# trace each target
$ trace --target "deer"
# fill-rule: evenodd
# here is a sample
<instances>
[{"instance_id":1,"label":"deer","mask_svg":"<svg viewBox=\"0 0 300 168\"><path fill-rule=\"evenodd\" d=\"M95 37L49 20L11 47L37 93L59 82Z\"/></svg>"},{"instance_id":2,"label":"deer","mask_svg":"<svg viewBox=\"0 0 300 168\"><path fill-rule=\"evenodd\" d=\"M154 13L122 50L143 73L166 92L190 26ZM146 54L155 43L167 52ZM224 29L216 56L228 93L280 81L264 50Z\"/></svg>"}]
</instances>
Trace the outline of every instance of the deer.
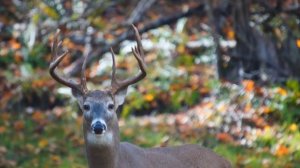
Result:
<instances>
[{"instance_id":1,"label":"deer","mask_svg":"<svg viewBox=\"0 0 300 168\"><path fill-rule=\"evenodd\" d=\"M52 59L50 63L49 70L50 75L59 83L71 88L72 94L77 100L79 107L83 114L83 133L87 159L89 168L227 168L231 167L230 162L218 155L209 149L195 144L189 144L173 147L142 148L127 142L120 142L119 129L117 111L120 106L124 103L128 87L136 83L146 77L146 65L144 60L145 56L138 29L132 24L137 45L138 46L132 47L132 52L139 66L139 72L135 75L123 80L116 79L116 68L115 53L111 47L112 63L111 85L108 89L100 90L88 90L86 82L86 77L85 72L87 59L85 58L82 64L80 81L78 82L65 78L57 73L56 68L65 56L69 54L68 49L61 54L57 54L62 45L62 41L58 41L59 31L55 33L51 51Z\"/></svg>"}]
</instances>

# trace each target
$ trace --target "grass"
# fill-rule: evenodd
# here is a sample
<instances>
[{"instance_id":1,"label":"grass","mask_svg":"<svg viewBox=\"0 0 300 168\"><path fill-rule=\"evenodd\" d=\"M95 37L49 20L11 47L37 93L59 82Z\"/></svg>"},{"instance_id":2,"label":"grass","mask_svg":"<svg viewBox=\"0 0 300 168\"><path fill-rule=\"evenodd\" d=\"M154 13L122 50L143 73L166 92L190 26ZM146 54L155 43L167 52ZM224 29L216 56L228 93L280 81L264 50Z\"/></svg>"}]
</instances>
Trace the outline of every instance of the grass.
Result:
<instances>
[{"instance_id":1,"label":"grass","mask_svg":"<svg viewBox=\"0 0 300 168\"><path fill-rule=\"evenodd\" d=\"M5 126L6 130L1 132L1 142L0 147L6 149L0 153L0 159L5 160L0 167L36 168L45 167L54 167L65 168L70 167L81 168L86 167L87 163L85 157L80 117L70 117L71 112L66 112L59 117L55 116L51 113L47 113L35 112L34 114L20 115L14 115L6 113L1 114L0 126ZM281 157L276 157L263 148L247 148L242 146L221 142L216 140L215 136L207 132L203 132L197 136L197 134L192 136L183 136L173 132L166 128L159 128L160 126L147 125L142 128L138 123L139 119L133 118L121 122L127 123L121 127L121 136L123 141L128 141L143 147L163 146L166 145L170 146L179 145L185 143L194 143L206 146L212 149L219 154L230 160L235 167L287 167L297 167L300 163L299 161L291 160L290 156L286 155Z\"/></svg>"}]
</instances>

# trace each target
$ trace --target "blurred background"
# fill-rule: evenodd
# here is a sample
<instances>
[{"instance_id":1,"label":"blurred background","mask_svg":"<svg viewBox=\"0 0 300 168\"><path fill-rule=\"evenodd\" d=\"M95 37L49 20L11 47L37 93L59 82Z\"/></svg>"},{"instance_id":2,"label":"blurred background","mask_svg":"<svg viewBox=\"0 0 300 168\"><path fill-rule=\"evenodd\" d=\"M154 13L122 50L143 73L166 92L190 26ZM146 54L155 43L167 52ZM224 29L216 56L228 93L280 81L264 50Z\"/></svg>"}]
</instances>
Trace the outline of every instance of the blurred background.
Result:
<instances>
[{"instance_id":1,"label":"blurred background","mask_svg":"<svg viewBox=\"0 0 300 168\"><path fill-rule=\"evenodd\" d=\"M138 72L137 65L130 48L136 44L132 36L131 24L135 24L141 33L143 46L146 53L147 75L146 79L131 87L125 103L119 110L121 133L121 139L144 147L172 146L187 143L197 144L210 148L231 161L234 167L300 167L300 133L299 129L300 111L300 0L294 0L173 0L127 0L53 0L31 1L13 0L0 2L0 168L17 167L29 168L38 167L69 167L82 168L87 166L82 131L82 115L69 89L55 82L48 73L48 66L51 59L51 45L56 30L60 28L63 45L62 51L68 49L70 53L59 66L59 72L69 78L78 79L79 73L84 56L88 57L88 67L86 71L89 89L101 89L109 86L111 71L111 57L109 50L112 46L117 54L118 77L123 79Z\"/></svg>"}]
</instances>

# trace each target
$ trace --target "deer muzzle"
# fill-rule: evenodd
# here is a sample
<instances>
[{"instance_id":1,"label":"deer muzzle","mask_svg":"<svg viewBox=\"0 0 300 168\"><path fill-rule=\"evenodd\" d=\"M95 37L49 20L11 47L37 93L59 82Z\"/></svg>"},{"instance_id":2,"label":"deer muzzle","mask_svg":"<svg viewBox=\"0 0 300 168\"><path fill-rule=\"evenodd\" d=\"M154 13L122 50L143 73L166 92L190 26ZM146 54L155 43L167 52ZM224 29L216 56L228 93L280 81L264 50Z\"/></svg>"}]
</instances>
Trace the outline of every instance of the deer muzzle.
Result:
<instances>
[{"instance_id":1,"label":"deer muzzle","mask_svg":"<svg viewBox=\"0 0 300 168\"><path fill-rule=\"evenodd\" d=\"M106 123L102 121L98 121L94 122L91 126L92 132L95 134L99 135L104 134L107 129Z\"/></svg>"}]
</instances>

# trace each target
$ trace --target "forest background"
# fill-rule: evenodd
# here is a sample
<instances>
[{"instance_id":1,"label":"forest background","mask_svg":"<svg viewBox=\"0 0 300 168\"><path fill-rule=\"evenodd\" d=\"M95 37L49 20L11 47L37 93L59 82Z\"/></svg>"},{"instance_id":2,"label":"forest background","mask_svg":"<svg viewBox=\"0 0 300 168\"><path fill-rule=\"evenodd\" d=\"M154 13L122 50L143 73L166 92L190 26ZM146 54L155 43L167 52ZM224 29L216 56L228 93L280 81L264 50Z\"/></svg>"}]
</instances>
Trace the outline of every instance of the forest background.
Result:
<instances>
[{"instance_id":1,"label":"forest background","mask_svg":"<svg viewBox=\"0 0 300 168\"><path fill-rule=\"evenodd\" d=\"M187 143L194 143L210 148L230 161L234 167L300 167L300 133L299 129L300 111L300 0L201 0L197 1L191 0L133 0L129 1L121 0L54 0L31 1L14 0L0 2L0 168L13 167L86 167L86 163L82 130L82 115L69 89L56 83L48 74L48 66L51 59L51 45L56 30L60 28L64 49L70 50L70 55L65 58L59 68L61 73L71 78L77 79L83 58L88 57L88 67L86 71L90 89L103 88L109 84L111 71L111 57L109 50L112 46L117 54L118 76L125 78L137 72L137 66L130 52L130 48L136 44L132 38L131 24L136 25L142 35L142 41L146 54L145 60L148 74L145 80L130 88L126 101L119 111L122 140L145 147L172 146Z\"/></svg>"}]
</instances>

